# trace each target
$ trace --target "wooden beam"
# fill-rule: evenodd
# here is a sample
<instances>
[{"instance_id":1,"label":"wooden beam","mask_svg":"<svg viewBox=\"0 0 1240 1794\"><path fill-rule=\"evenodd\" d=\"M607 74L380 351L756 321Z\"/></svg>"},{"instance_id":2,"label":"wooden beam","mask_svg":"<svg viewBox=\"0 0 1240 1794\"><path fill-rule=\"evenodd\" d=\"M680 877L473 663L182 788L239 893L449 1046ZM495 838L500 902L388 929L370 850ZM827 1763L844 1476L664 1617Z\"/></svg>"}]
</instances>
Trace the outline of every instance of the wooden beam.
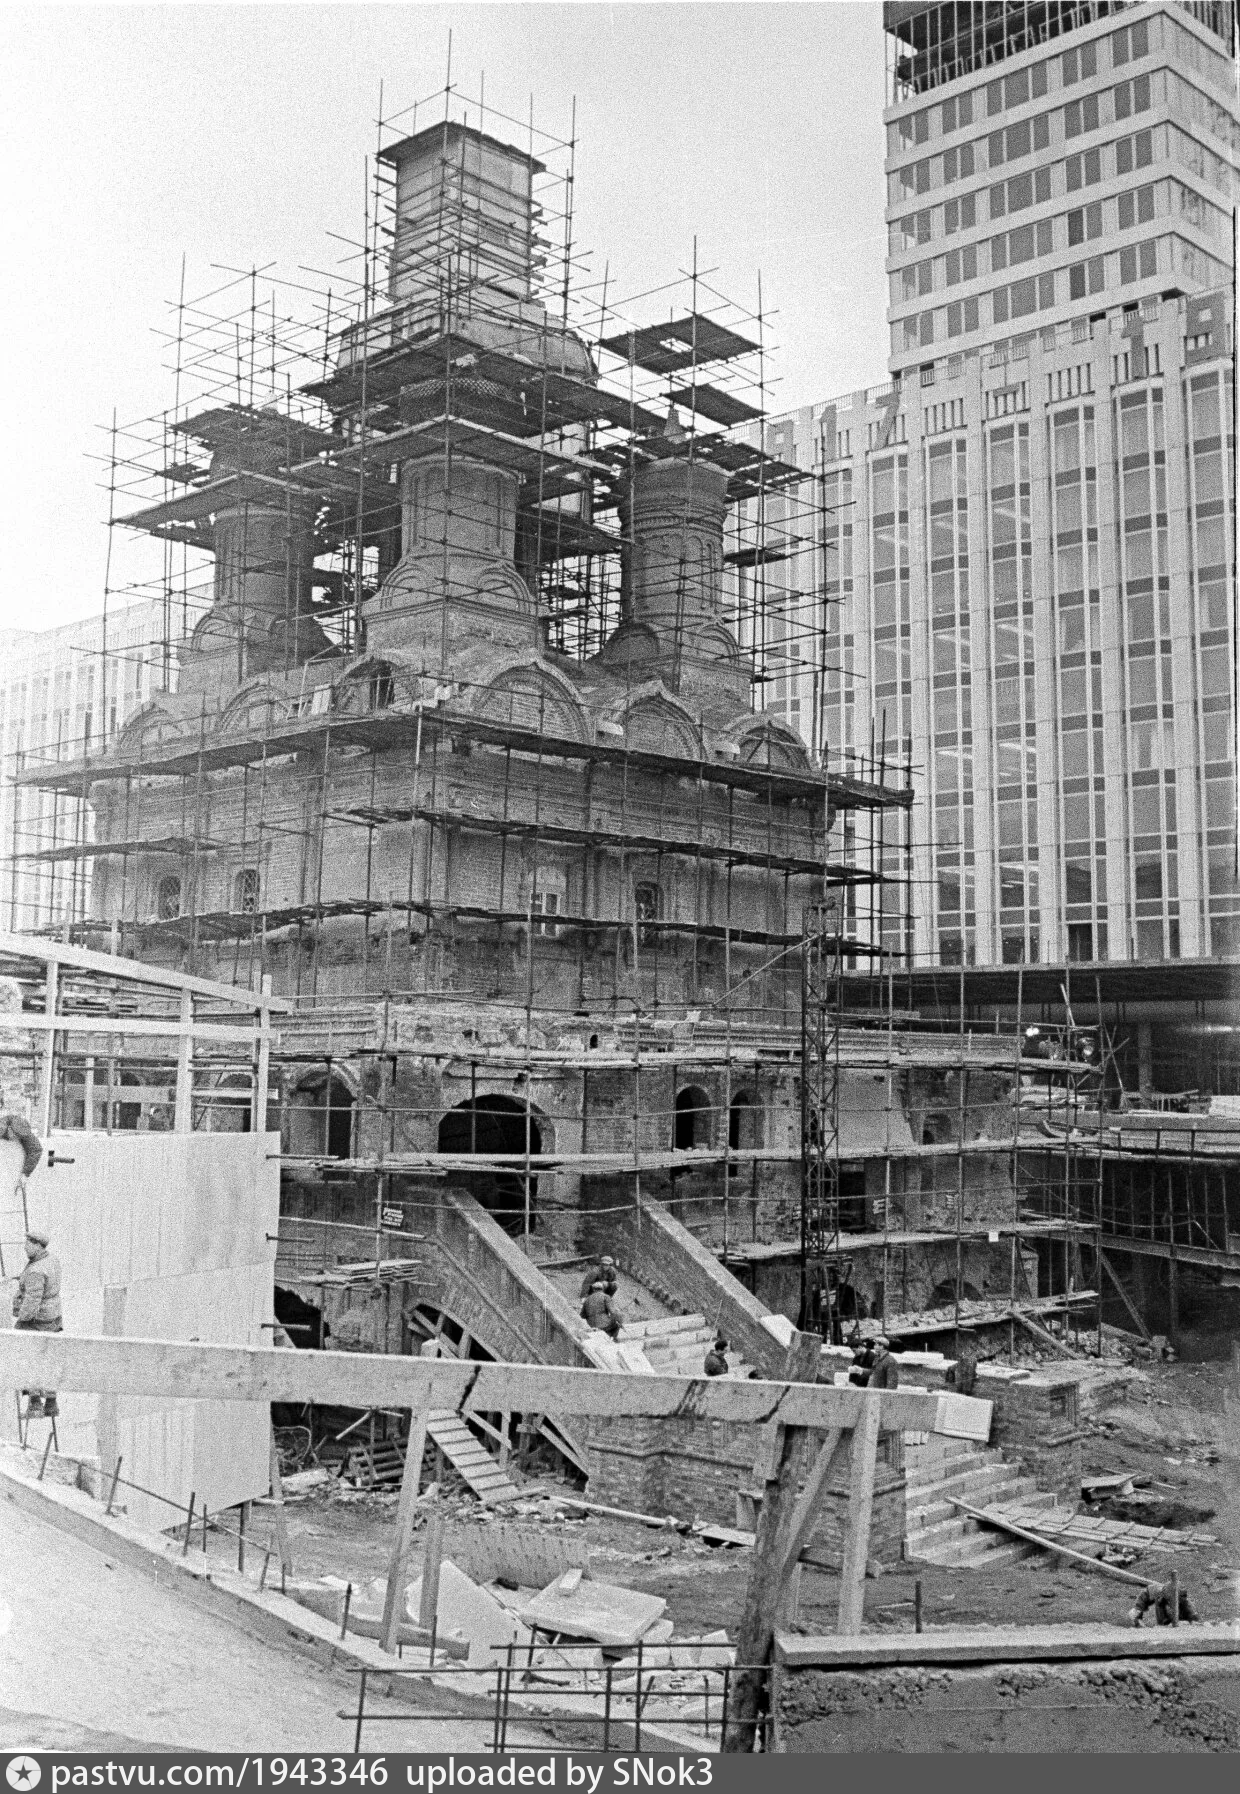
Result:
<instances>
[{"instance_id":1,"label":"wooden beam","mask_svg":"<svg viewBox=\"0 0 1240 1794\"><path fill-rule=\"evenodd\" d=\"M280 1036L264 1030L258 1024L195 1022L189 1027L180 1019L153 1017L112 1017L81 1013L66 1014L61 1012L53 1016L42 1016L26 1013L12 1017L4 1016L4 1029L14 1032L135 1037L146 1039L184 1039L187 1035L215 1042L251 1045Z\"/></svg>"},{"instance_id":2,"label":"wooden beam","mask_svg":"<svg viewBox=\"0 0 1240 1794\"><path fill-rule=\"evenodd\" d=\"M725 1753L752 1753L769 1674L768 1667L783 1590L781 1567L784 1563L795 1498L796 1464L800 1428L781 1426L768 1465L737 1644L737 1669L733 1678L731 1716L721 1747Z\"/></svg>"},{"instance_id":3,"label":"wooden beam","mask_svg":"<svg viewBox=\"0 0 1240 1794\"><path fill-rule=\"evenodd\" d=\"M868 1556L877 1450L881 1421L881 1404L876 1402L866 1408L853 1432L848 1515L841 1580L837 1632L843 1636L861 1633L865 1571Z\"/></svg>"},{"instance_id":4,"label":"wooden beam","mask_svg":"<svg viewBox=\"0 0 1240 1794\"><path fill-rule=\"evenodd\" d=\"M269 1001L272 989L272 979L270 974L264 974L261 981L264 1003L259 1012L259 1031L257 1036L256 1075L253 1115L254 1132L261 1133L267 1131L267 1120L270 1074L270 1012Z\"/></svg>"},{"instance_id":5,"label":"wooden beam","mask_svg":"<svg viewBox=\"0 0 1240 1794\"><path fill-rule=\"evenodd\" d=\"M830 1475L843 1454L848 1436L844 1429L834 1428L826 1435L797 1503L790 1527L787 1551L780 1569L781 1579L788 1576L796 1565L812 1533L822 1494Z\"/></svg>"},{"instance_id":6,"label":"wooden beam","mask_svg":"<svg viewBox=\"0 0 1240 1794\"><path fill-rule=\"evenodd\" d=\"M181 992L180 1022L184 1030L178 1042L174 1107L174 1131L179 1134L189 1134L193 1128L192 1080L193 1024L193 993L187 989Z\"/></svg>"},{"instance_id":7,"label":"wooden beam","mask_svg":"<svg viewBox=\"0 0 1240 1794\"><path fill-rule=\"evenodd\" d=\"M42 965L56 963L65 968L97 973L110 978L178 991L186 989L238 1008L257 1011L264 1000L261 994L235 986L186 974L125 957L103 953L37 937L0 930L0 957L25 958ZM274 1012L293 1013L297 1005L290 999L270 997L265 999Z\"/></svg>"},{"instance_id":8,"label":"wooden beam","mask_svg":"<svg viewBox=\"0 0 1240 1794\"><path fill-rule=\"evenodd\" d=\"M0 1331L0 1388L50 1387L62 1390L201 1399L304 1403L369 1408L501 1411L728 1420L741 1424L780 1423L819 1430L851 1427L873 1406L880 1412L882 1430L943 1431L952 1436L977 1437L979 1421L988 1425L991 1403L928 1393L723 1378L652 1376L584 1368L253 1347L16 1331Z\"/></svg>"},{"instance_id":9,"label":"wooden beam","mask_svg":"<svg viewBox=\"0 0 1240 1794\"><path fill-rule=\"evenodd\" d=\"M270 1438L270 1473L271 1493L274 1506L274 1524L283 1577L292 1576L293 1567L284 1508L284 1497L278 1452L273 1429Z\"/></svg>"},{"instance_id":10,"label":"wooden beam","mask_svg":"<svg viewBox=\"0 0 1240 1794\"><path fill-rule=\"evenodd\" d=\"M1148 1345L1151 1340L1151 1334L1128 1292L1123 1285L1117 1273L1104 1252L1100 1250L1098 1254L1102 1268L1110 1279L1121 1298L1128 1313L1134 1322L1141 1336Z\"/></svg>"},{"instance_id":11,"label":"wooden beam","mask_svg":"<svg viewBox=\"0 0 1240 1794\"><path fill-rule=\"evenodd\" d=\"M427 1434L427 1409L410 1416L410 1425L388 1572L380 1634L381 1649L390 1653L396 1653L403 1616L403 1593Z\"/></svg>"},{"instance_id":12,"label":"wooden beam","mask_svg":"<svg viewBox=\"0 0 1240 1794\"><path fill-rule=\"evenodd\" d=\"M49 1029L43 1049L40 1071L39 1132L45 1141L51 1128L52 1117L55 1053L55 1032L58 991L58 964L56 958L49 958L46 964L45 1005L45 1025Z\"/></svg>"},{"instance_id":13,"label":"wooden beam","mask_svg":"<svg viewBox=\"0 0 1240 1794\"><path fill-rule=\"evenodd\" d=\"M445 1524L442 1509L436 1504L428 1520L425 1543L419 1605L419 1623L425 1629L434 1631L436 1625L440 1577L443 1555Z\"/></svg>"}]
</instances>

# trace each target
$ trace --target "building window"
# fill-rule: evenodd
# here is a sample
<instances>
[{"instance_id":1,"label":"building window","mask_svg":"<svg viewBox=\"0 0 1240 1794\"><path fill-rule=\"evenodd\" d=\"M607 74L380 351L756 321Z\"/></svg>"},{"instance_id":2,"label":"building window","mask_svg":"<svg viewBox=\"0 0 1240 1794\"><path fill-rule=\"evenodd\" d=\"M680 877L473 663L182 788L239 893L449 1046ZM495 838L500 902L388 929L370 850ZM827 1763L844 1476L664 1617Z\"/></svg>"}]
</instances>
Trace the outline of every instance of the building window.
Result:
<instances>
[{"instance_id":1,"label":"building window","mask_svg":"<svg viewBox=\"0 0 1240 1794\"><path fill-rule=\"evenodd\" d=\"M260 896L260 874L257 868L242 868L235 874L233 886L233 912L252 916L258 912Z\"/></svg>"},{"instance_id":2,"label":"building window","mask_svg":"<svg viewBox=\"0 0 1240 1794\"><path fill-rule=\"evenodd\" d=\"M553 918L564 916L566 909L566 881L563 873L557 867L538 869L530 897L532 923L535 934L554 939L558 935L560 925Z\"/></svg>"},{"instance_id":3,"label":"building window","mask_svg":"<svg viewBox=\"0 0 1240 1794\"><path fill-rule=\"evenodd\" d=\"M157 888L157 916L160 921L167 921L177 918L181 912L181 880L176 874L167 874L159 880Z\"/></svg>"},{"instance_id":4,"label":"building window","mask_svg":"<svg viewBox=\"0 0 1240 1794\"><path fill-rule=\"evenodd\" d=\"M640 882L634 885L634 913L637 930L638 946L652 946L657 939L657 924L660 914L660 888L655 882Z\"/></svg>"}]
</instances>

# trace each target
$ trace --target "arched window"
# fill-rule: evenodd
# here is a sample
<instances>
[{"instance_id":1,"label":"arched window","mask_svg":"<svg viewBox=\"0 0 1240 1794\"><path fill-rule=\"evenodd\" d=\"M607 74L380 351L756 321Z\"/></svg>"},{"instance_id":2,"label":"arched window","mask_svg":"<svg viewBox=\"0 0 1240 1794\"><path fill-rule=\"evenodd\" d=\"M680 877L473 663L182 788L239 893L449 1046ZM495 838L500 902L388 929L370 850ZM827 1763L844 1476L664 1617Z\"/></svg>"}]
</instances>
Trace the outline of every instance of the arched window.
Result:
<instances>
[{"instance_id":1,"label":"arched window","mask_svg":"<svg viewBox=\"0 0 1240 1794\"><path fill-rule=\"evenodd\" d=\"M233 887L233 912L250 915L256 914L259 908L261 879L258 868L241 868L235 875Z\"/></svg>"},{"instance_id":2,"label":"arched window","mask_svg":"<svg viewBox=\"0 0 1240 1794\"><path fill-rule=\"evenodd\" d=\"M386 664L380 663L372 669L369 681L369 693L370 709L377 710L388 707L394 702L395 686L392 670Z\"/></svg>"},{"instance_id":3,"label":"arched window","mask_svg":"<svg viewBox=\"0 0 1240 1794\"><path fill-rule=\"evenodd\" d=\"M762 1145L762 1112L750 1093L740 1092L733 1096L729 1109L728 1144L731 1151L756 1149Z\"/></svg>"},{"instance_id":4,"label":"arched window","mask_svg":"<svg viewBox=\"0 0 1240 1794\"><path fill-rule=\"evenodd\" d=\"M712 1114L710 1099L704 1090L696 1086L688 1086L677 1093L675 1098L673 1128L673 1147L677 1150L690 1150L709 1146Z\"/></svg>"},{"instance_id":5,"label":"arched window","mask_svg":"<svg viewBox=\"0 0 1240 1794\"><path fill-rule=\"evenodd\" d=\"M308 1077L289 1094L284 1113L285 1150L295 1157L346 1159L352 1156L356 1103L353 1091L341 1078L321 1072Z\"/></svg>"},{"instance_id":6,"label":"arched window","mask_svg":"<svg viewBox=\"0 0 1240 1794\"><path fill-rule=\"evenodd\" d=\"M159 879L157 887L156 907L158 920L165 921L175 919L181 914L181 880L177 874L167 874Z\"/></svg>"},{"instance_id":7,"label":"arched window","mask_svg":"<svg viewBox=\"0 0 1240 1794\"><path fill-rule=\"evenodd\" d=\"M638 945L642 947L653 945L657 938L657 929L653 926L660 918L660 890L657 883L644 881L634 884L634 915L637 926Z\"/></svg>"}]
</instances>

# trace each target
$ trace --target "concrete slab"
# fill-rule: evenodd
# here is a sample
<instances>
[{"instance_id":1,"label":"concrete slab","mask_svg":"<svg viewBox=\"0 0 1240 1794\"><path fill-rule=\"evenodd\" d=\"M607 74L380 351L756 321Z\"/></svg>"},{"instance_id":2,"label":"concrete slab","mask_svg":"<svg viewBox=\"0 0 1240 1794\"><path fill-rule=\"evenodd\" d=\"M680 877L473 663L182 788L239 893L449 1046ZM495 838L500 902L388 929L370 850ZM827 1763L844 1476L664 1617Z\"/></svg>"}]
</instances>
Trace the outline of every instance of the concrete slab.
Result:
<instances>
[{"instance_id":1,"label":"concrete slab","mask_svg":"<svg viewBox=\"0 0 1240 1794\"><path fill-rule=\"evenodd\" d=\"M525 1626L486 1591L474 1583L448 1558L441 1563L437 1615L437 1632L466 1640L470 1647L468 1660L471 1666L503 1661L508 1644L527 1645L530 1635ZM406 1611L411 1614L419 1613L422 1578L418 1578L406 1586Z\"/></svg>"},{"instance_id":2,"label":"concrete slab","mask_svg":"<svg viewBox=\"0 0 1240 1794\"><path fill-rule=\"evenodd\" d=\"M556 1583L550 1586L525 1607L521 1616L525 1624L572 1637L591 1639L600 1644L619 1647L636 1645L664 1615L667 1603L665 1599L597 1581L583 1581L570 1593L561 1593Z\"/></svg>"}]
</instances>

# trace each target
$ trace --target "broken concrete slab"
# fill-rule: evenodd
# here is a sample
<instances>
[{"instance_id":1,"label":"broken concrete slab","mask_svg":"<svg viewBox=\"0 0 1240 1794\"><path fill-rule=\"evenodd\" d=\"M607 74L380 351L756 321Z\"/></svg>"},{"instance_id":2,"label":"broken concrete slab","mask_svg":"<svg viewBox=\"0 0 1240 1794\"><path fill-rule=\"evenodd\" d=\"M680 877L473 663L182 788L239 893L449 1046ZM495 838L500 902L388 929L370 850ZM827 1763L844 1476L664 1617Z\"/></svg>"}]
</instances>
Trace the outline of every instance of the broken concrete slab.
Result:
<instances>
[{"instance_id":1,"label":"broken concrete slab","mask_svg":"<svg viewBox=\"0 0 1240 1794\"><path fill-rule=\"evenodd\" d=\"M476 1584L446 1557L441 1563L436 1622L439 1637L451 1636L468 1641L470 1665L501 1662L509 1644L527 1645L530 1635L525 1626L487 1591ZM406 1610L411 1613L419 1612L422 1580L420 1576L405 1589Z\"/></svg>"},{"instance_id":2,"label":"broken concrete slab","mask_svg":"<svg viewBox=\"0 0 1240 1794\"><path fill-rule=\"evenodd\" d=\"M666 1599L601 1582L584 1580L574 1590L563 1594L556 1583L545 1589L523 1609L521 1617L525 1624L551 1633L593 1640L600 1644L621 1647L635 1645L666 1612Z\"/></svg>"}]
</instances>

